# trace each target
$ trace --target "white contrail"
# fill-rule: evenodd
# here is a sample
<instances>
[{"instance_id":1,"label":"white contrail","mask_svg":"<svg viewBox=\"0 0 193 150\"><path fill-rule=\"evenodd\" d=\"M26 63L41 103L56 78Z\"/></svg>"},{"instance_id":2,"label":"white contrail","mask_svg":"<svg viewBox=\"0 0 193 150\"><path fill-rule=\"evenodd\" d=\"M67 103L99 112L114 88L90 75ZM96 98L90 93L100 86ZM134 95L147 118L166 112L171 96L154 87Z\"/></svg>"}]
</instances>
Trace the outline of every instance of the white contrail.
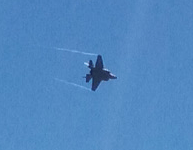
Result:
<instances>
[{"instance_id":1,"label":"white contrail","mask_svg":"<svg viewBox=\"0 0 193 150\"><path fill-rule=\"evenodd\" d=\"M54 78L55 80L61 82L71 85L78 87L85 90L92 91L88 88L83 86L70 82L66 81L67 80L63 80L56 78Z\"/></svg>"},{"instance_id":2,"label":"white contrail","mask_svg":"<svg viewBox=\"0 0 193 150\"><path fill-rule=\"evenodd\" d=\"M98 54L93 53L89 53L75 50L68 49L64 48L60 48L54 47L54 49L61 51L63 51L75 53L83 54L84 55L97 56Z\"/></svg>"}]
</instances>

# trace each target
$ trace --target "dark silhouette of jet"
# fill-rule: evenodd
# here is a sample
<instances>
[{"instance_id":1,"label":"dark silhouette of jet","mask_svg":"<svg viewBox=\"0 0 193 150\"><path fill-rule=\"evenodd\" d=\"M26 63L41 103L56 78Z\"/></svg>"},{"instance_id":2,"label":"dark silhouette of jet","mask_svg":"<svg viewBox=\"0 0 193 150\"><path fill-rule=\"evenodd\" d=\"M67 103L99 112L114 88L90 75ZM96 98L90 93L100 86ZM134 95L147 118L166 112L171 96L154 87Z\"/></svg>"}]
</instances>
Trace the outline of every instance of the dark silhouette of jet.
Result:
<instances>
[{"instance_id":1,"label":"dark silhouette of jet","mask_svg":"<svg viewBox=\"0 0 193 150\"><path fill-rule=\"evenodd\" d=\"M83 78L87 78L86 79L87 84L90 80L91 78L92 80L92 88L90 88L94 91L96 90L99 85L101 81L108 81L110 79L116 79L118 78L109 71L110 70L104 69L102 57L103 56L99 55L97 56L97 60L95 66L95 68L91 59L89 62L90 63L85 63L88 67L88 68L92 69L90 70L90 74L86 74L86 77Z\"/></svg>"}]
</instances>

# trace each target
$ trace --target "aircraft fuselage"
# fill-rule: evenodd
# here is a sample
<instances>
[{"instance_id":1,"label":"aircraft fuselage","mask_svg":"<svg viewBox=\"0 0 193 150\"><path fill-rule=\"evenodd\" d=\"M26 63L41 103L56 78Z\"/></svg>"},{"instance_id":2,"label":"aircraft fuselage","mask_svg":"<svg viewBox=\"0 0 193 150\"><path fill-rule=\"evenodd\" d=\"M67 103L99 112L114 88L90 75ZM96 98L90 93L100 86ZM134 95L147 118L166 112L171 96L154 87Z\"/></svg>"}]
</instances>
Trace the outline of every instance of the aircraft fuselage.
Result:
<instances>
[{"instance_id":1,"label":"aircraft fuselage","mask_svg":"<svg viewBox=\"0 0 193 150\"><path fill-rule=\"evenodd\" d=\"M102 57L103 56L99 55L97 56L97 60L94 67L92 60L89 61L89 63L85 63L88 67L88 68L92 69L90 70L90 74L86 74L86 80L87 84L92 78L92 86L91 90L94 91L96 90L101 81L108 81L110 79L116 79L118 78L109 71L110 70L104 69Z\"/></svg>"},{"instance_id":2,"label":"aircraft fuselage","mask_svg":"<svg viewBox=\"0 0 193 150\"><path fill-rule=\"evenodd\" d=\"M92 78L97 77L97 78L100 77L100 79L104 81L108 81L110 79L114 79L118 78L114 75L110 73L111 72L103 69L97 68L92 68L90 72L90 74Z\"/></svg>"}]
</instances>

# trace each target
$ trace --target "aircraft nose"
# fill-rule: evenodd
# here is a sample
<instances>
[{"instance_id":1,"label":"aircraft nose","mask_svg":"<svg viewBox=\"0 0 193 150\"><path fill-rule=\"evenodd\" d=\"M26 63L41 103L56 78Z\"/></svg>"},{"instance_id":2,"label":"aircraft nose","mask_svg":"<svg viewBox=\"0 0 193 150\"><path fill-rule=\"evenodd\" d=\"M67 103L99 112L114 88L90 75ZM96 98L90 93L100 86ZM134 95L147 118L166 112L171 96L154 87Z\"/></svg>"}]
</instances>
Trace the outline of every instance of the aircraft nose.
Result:
<instances>
[{"instance_id":1,"label":"aircraft nose","mask_svg":"<svg viewBox=\"0 0 193 150\"><path fill-rule=\"evenodd\" d=\"M118 78L114 75L112 75L111 77L112 79L116 79Z\"/></svg>"},{"instance_id":2,"label":"aircraft nose","mask_svg":"<svg viewBox=\"0 0 193 150\"><path fill-rule=\"evenodd\" d=\"M117 79L117 78L114 74L110 73L110 78L113 79Z\"/></svg>"},{"instance_id":3,"label":"aircraft nose","mask_svg":"<svg viewBox=\"0 0 193 150\"><path fill-rule=\"evenodd\" d=\"M113 76L113 79L117 79L117 77L115 76Z\"/></svg>"}]
</instances>

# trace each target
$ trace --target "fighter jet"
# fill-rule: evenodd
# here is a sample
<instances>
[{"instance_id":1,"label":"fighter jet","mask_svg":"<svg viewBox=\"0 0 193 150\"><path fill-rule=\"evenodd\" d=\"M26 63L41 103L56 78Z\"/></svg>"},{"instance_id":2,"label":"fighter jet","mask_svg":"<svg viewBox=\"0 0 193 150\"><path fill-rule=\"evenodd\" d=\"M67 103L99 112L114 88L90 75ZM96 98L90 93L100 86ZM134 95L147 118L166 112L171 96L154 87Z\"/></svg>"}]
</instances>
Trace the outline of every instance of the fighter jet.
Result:
<instances>
[{"instance_id":1,"label":"fighter jet","mask_svg":"<svg viewBox=\"0 0 193 150\"><path fill-rule=\"evenodd\" d=\"M83 78L87 78L86 79L87 84L92 78L92 91L95 91L99 85L101 81L108 81L110 79L116 79L118 78L114 75L108 70L104 68L103 63L102 56L100 55L97 56L97 60L95 66L95 68L91 59L89 62L90 63L85 63L88 67L89 69L90 67L90 74L86 74L86 77Z\"/></svg>"}]
</instances>

